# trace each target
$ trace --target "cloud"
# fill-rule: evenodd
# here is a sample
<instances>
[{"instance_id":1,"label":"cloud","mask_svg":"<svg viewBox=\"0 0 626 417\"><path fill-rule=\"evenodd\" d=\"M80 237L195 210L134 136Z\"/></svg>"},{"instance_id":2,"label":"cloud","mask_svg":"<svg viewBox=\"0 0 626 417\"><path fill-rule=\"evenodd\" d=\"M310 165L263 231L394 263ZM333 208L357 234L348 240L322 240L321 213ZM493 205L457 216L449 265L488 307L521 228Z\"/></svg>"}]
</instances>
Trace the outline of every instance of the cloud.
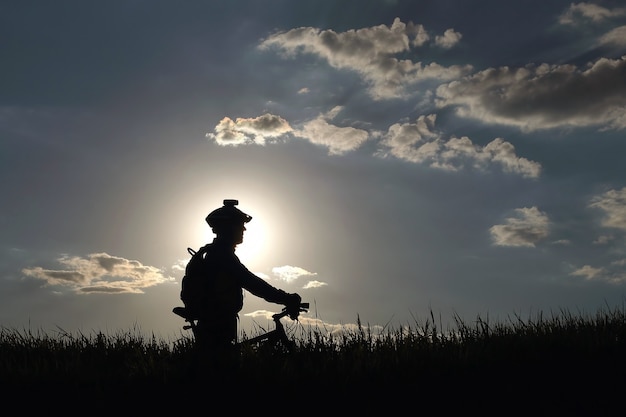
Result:
<instances>
[{"instance_id":1,"label":"cloud","mask_svg":"<svg viewBox=\"0 0 626 417\"><path fill-rule=\"evenodd\" d=\"M276 313L271 311L265 310L256 310L254 311L249 313L245 313L244 316L254 318L259 318L259 317L271 320L273 315Z\"/></svg>"},{"instance_id":2,"label":"cloud","mask_svg":"<svg viewBox=\"0 0 626 417\"><path fill-rule=\"evenodd\" d=\"M458 32L454 31L454 29L447 29L442 36L435 36L435 43L439 46L445 49L449 49L456 45L462 39L462 34Z\"/></svg>"},{"instance_id":3,"label":"cloud","mask_svg":"<svg viewBox=\"0 0 626 417\"><path fill-rule=\"evenodd\" d=\"M427 116L420 116L415 123L398 123L390 126L381 143L389 149L388 154L403 160L415 163L428 163L431 167L451 171L457 171L467 166L484 171L491 164L497 164L506 172L518 174L530 178L538 178L541 171L541 164L517 156L513 145L498 137L483 147L476 145L466 136L459 138L453 137L446 141L440 138L438 133L434 129L436 115L432 114ZM383 151L378 154L384 157L387 153Z\"/></svg>"},{"instance_id":4,"label":"cloud","mask_svg":"<svg viewBox=\"0 0 626 417\"><path fill-rule=\"evenodd\" d=\"M610 9L595 4L582 2L584 3L571 4L569 8L559 17L558 22L564 25L580 26L585 23L590 22L593 24L600 24L610 20L626 16L626 7ZM626 26L621 26L612 29L597 39L598 46L607 46L621 48L626 47Z\"/></svg>"},{"instance_id":5,"label":"cloud","mask_svg":"<svg viewBox=\"0 0 626 417\"><path fill-rule=\"evenodd\" d=\"M318 274L316 273L310 272L302 268L294 266L287 265L283 266L277 267L272 268L272 273L280 279L289 283L294 281L302 276L314 276Z\"/></svg>"},{"instance_id":6,"label":"cloud","mask_svg":"<svg viewBox=\"0 0 626 417\"><path fill-rule=\"evenodd\" d=\"M586 278L584 279L590 280L601 276L607 271L603 268L595 268L588 265L584 265L584 266L572 272L571 275L578 276L582 276Z\"/></svg>"},{"instance_id":7,"label":"cloud","mask_svg":"<svg viewBox=\"0 0 626 417\"><path fill-rule=\"evenodd\" d=\"M592 242L592 244L597 245L605 245L609 243L614 240L614 237L610 235L602 235L600 236Z\"/></svg>"},{"instance_id":8,"label":"cloud","mask_svg":"<svg viewBox=\"0 0 626 417\"><path fill-rule=\"evenodd\" d=\"M351 127L339 127L328 123L328 119L333 119L342 108L339 106L334 108L329 112L303 124L302 129L292 131L294 135L308 140L312 143L326 147L331 155L339 155L357 149L361 144L367 140L369 135L367 131Z\"/></svg>"},{"instance_id":9,"label":"cloud","mask_svg":"<svg viewBox=\"0 0 626 417\"><path fill-rule=\"evenodd\" d=\"M505 219L505 224L497 225L492 226L489 230L495 245L500 246L525 247L534 247L537 242L547 237L549 223L547 215L543 212L539 211L537 207L531 207L529 208L522 208L514 209L518 217L512 217Z\"/></svg>"},{"instance_id":10,"label":"cloud","mask_svg":"<svg viewBox=\"0 0 626 417\"><path fill-rule=\"evenodd\" d=\"M449 171L458 171L467 167L485 171L492 165L499 165L504 172L516 174L526 178L539 178L541 171L541 164L516 155L514 146L501 138L496 138L483 147L476 145L466 136L459 138L453 137L445 141L434 129L436 114L418 117L415 123L398 123L391 125L386 133L368 131L351 127L340 127L330 123L342 110L343 106L337 106L326 113L304 123L301 128L289 130L283 126L290 126L286 121L278 116L267 115L252 119L236 119L248 121L238 123L237 132L246 138L238 142L231 140L227 143L233 145L245 143L264 145L264 141L250 140L243 132L247 125L255 126L255 132L261 131L256 127L257 121L267 119L264 132L271 131L275 136L289 132L294 136L305 139L314 144L327 148L330 155L341 155L357 149L370 137L381 137L380 148L373 156L385 158L390 156L413 163L426 164L433 168ZM216 132L224 132L223 125L233 122L225 117L215 129ZM221 133L216 133L213 137L217 138ZM236 130L229 126L228 131Z\"/></svg>"},{"instance_id":11,"label":"cloud","mask_svg":"<svg viewBox=\"0 0 626 417\"><path fill-rule=\"evenodd\" d=\"M303 289L319 288L320 287L328 285L327 283L315 280L311 280L313 281L308 281L303 287Z\"/></svg>"},{"instance_id":12,"label":"cloud","mask_svg":"<svg viewBox=\"0 0 626 417\"><path fill-rule=\"evenodd\" d=\"M411 45L415 47L422 47L430 40L430 36L422 24L418 25L414 25L412 28L412 32L414 36L413 40L411 41Z\"/></svg>"},{"instance_id":13,"label":"cloud","mask_svg":"<svg viewBox=\"0 0 626 417\"><path fill-rule=\"evenodd\" d=\"M588 207L600 209L605 214L601 221L602 226L608 228L618 229L622 231L626 231L626 187L619 189L611 189L603 193L592 198ZM585 265L574 270L570 275L577 276L581 276L588 280L601 281L613 284L620 284L626 282L626 271L623 270L626 265L626 259L618 259L603 267L594 267L590 265ZM617 238L612 235L602 235L592 242L595 245L604 245L610 243Z\"/></svg>"},{"instance_id":14,"label":"cloud","mask_svg":"<svg viewBox=\"0 0 626 417\"><path fill-rule=\"evenodd\" d=\"M330 342L333 340L342 340L342 338L364 332L374 338L384 337L383 333L386 328L380 325L367 325L360 322L358 323L353 323L337 324L325 322L318 318L304 317L299 317L299 322L305 327L315 329L316 334L319 334Z\"/></svg>"},{"instance_id":15,"label":"cloud","mask_svg":"<svg viewBox=\"0 0 626 417\"><path fill-rule=\"evenodd\" d=\"M215 128L213 133L207 133L206 137L215 141L218 145L225 146L236 146L246 144L251 144L264 145L267 140L274 139L292 130L288 122L279 116L266 114L253 118L238 118L234 121L227 117L223 118Z\"/></svg>"},{"instance_id":16,"label":"cloud","mask_svg":"<svg viewBox=\"0 0 626 417\"><path fill-rule=\"evenodd\" d=\"M595 23L599 23L605 20L626 15L626 8L620 8L610 9L591 3L582 2L580 3L573 3L558 17L558 22L565 25L574 25L582 21L589 20Z\"/></svg>"},{"instance_id":17,"label":"cloud","mask_svg":"<svg viewBox=\"0 0 626 417\"><path fill-rule=\"evenodd\" d=\"M289 133L296 137L305 139L314 144L326 147L331 155L340 155L358 148L368 139L369 135L367 131L348 126L341 127L328 123L342 111L342 106L336 106L328 112L302 124L300 129L292 129L288 122L279 116L267 114L254 118L238 118L234 121L227 117L223 118L214 129L214 133L207 133L206 137L223 146L236 146L248 144L264 145L269 138L274 139L282 135Z\"/></svg>"},{"instance_id":18,"label":"cloud","mask_svg":"<svg viewBox=\"0 0 626 417\"><path fill-rule=\"evenodd\" d=\"M411 23L403 23L399 18L395 18L391 26L382 25L343 32L338 32L310 27L302 27L276 33L263 40L259 45L260 49L278 48L285 57L294 57L299 53L311 54L326 60L331 67L353 71L359 74L369 86L368 91L371 97L376 100L400 97L405 95L407 86L426 79L435 79L448 80L457 78L471 71L470 65L445 67L435 63L425 64L395 57L410 52L411 47L422 47L430 38L422 26ZM436 37L435 44L445 48L453 47L461 38L461 34L449 28L442 36Z\"/></svg>"},{"instance_id":19,"label":"cloud","mask_svg":"<svg viewBox=\"0 0 626 417\"><path fill-rule=\"evenodd\" d=\"M47 286L63 286L71 288L74 292L83 294L96 293L143 293L143 289L174 280L174 278L164 276L163 271L157 268L143 265L137 261L112 256L106 253L92 253L85 258L64 255L57 260L67 269L51 270L38 267L22 269L22 274L44 281Z\"/></svg>"},{"instance_id":20,"label":"cloud","mask_svg":"<svg viewBox=\"0 0 626 417\"><path fill-rule=\"evenodd\" d=\"M581 70L573 65L555 65L543 64L536 66L532 64L521 68L500 67L488 69L449 83L440 85L436 91L436 103L439 107L457 106L457 114L462 117L477 119L487 123L493 123L516 126L526 130L544 129L562 127L607 126L616 129L626 128L626 56L618 59L601 58Z\"/></svg>"},{"instance_id":21,"label":"cloud","mask_svg":"<svg viewBox=\"0 0 626 417\"><path fill-rule=\"evenodd\" d=\"M595 281L601 281L616 285L621 284L626 282L626 273L624 273L623 268L624 264L623 259L612 262L608 268L601 267L599 268L593 267L589 265L585 265L571 272L570 275L575 276L581 276L588 281L594 280Z\"/></svg>"},{"instance_id":22,"label":"cloud","mask_svg":"<svg viewBox=\"0 0 626 417\"><path fill-rule=\"evenodd\" d=\"M185 271L187 263L188 263L189 259L179 259L175 261L175 263L170 267L174 270L181 272Z\"/></svg>"},{"instance_id":23,"label":"cloud","mask_svg":"<svg viewBox=\"0 0 626 417\"><path fill-rule=\"evenodd\" d=\"M358 323L337 324L325 322L319 318L309 317L305 315L301 315L297 320L303 328L315 329L316 334L320 334L322 337L336 339L345 336L353 335L358 332L364 331L375 337L383 333L384 327L377 325L365 325ZM256 319L260 318L268 320L272 320L274 312L266 310L256 310L249 313L244 313L244 316Z\"/></svg>"},{"instance_id":24,"label":"cloud","mask_svg":"<svg viewBox=\"0 0 626 417\"><path fill-rule=\"evenodd\" d=\"M608 45L618 47L626 47L626 26L622 26L615 28L605 34L599 38L598 43L601 45Z\"/></svg>"},{"instance_id":25,"label":"cloud","mask_svg":"<svg viewBox=\"0 0 626 417\"><path fill-rule=\"evenodd\" d=\"M605 215L601 223L601 226L626 230L626 186L620 190L610 190L591 199L590 207L594 208L598 208L604 211Z\"/></svg>"}]
</instances>

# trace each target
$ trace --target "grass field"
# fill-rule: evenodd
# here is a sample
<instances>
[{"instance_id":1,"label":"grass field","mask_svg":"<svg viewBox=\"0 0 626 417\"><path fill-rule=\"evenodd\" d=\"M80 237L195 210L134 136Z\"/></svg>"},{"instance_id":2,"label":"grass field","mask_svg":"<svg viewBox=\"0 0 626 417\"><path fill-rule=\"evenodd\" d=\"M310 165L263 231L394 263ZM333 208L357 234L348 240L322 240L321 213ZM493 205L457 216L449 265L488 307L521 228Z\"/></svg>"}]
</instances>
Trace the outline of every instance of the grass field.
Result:
<instances>
[{"instance_id":1,"label":"grass field","mask_svg":"<svg viewBox=\"0 0 626 417\"><path fill-rule=\"evenodd\" d=\"M593 416L626 415L626 317L624 308L602 310L592 315L576 315L565 311L524 319L515 316L504 322L494 323L478 318L468 323L457 317L453 330L441 332L432 315L414 326L373 334L365 327L333 337L319 328L291 328L297 348L292 353L269 347L257 351L246 348L223 370L200 367L192 339L184 337L173 342L142 337L131 331L110 335L99 333L91 335L61 333L52 337L42 332L0 328L0 372L3 396L7 399L28 395L27 405L33 410L64 410L63 415L72 415L89 406L89 415L132 414L137 411L178 412L204 404L210 408L225 403L241 412L266 410L284 414L283 408L305 415L344 413L369 415L413 409L412 414L456 415L460 414L550 416L588 415Z\"/></svg>"}]
</instances>

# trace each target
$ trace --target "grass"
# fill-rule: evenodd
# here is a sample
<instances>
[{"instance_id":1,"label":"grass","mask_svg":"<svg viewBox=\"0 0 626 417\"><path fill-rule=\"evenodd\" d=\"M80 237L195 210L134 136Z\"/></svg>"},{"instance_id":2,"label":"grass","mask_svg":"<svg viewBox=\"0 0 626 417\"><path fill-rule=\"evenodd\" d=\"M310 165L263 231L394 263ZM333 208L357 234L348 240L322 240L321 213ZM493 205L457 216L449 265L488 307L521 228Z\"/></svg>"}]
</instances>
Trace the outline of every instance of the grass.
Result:
<instances>
[{"instance_id":1,"label":"grass","mask_svg":"<svg viewBox=\"0 0 626 417\"><path fill-rule=\"evenodd\" d=\"M192 404L191 396L226 398L221 395L236 392L254 401L236 403L238 407L261 404L278 395L282 403L293 400L297 405L309 400L308 410L323 408L327 400L334 398L345 402L347 411L372 411L383 406L386 410L401 404L459 412L472 408L495 411L502 407L509 409L508 416L516 410L535 415L560 415L609 415L622 406L621 397L626 385L626 314L623 308L599 310L595 315L572 314L566 311L524 319L514 315L504 322L492 323L480 317L469 323L456 316L454 329L443 332L437 325L433 315L413 325L374 334L359 322L357 330L336 336L317 328L300 328L295 338L297 348L289 354L279 349L244 350L227 372L218 375L214 369L199 374L192 339L185 337L173 342L143 337L133 331L114 334L74 335L61 331L53 337L44 333L0 328L0 374L4 395L29 392L47 404L71 393L75 405L80 400L111 406L133 402L145 411L147 405L181 407Z\"/></svg>"}]
</instances>

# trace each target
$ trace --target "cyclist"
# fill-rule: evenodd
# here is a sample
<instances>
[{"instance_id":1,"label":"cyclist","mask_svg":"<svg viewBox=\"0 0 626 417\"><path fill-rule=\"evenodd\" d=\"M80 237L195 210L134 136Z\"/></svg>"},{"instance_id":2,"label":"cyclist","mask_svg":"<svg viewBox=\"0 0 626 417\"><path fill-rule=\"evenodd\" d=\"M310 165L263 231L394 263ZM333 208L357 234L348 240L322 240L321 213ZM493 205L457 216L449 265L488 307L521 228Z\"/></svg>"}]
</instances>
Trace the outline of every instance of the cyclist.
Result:
<instances>
[{"instance_id":1,"label":"cyclist","mask_svg":"<svg viewBox=\"0 0 626 417\"><path fill-rule=\"evenodd\" d=\"M203 294L196 294L198 301L194 307L194 314L198 319L193 331L198 348L216 353L230 349L237 340L237 326L238 314L243 306L243 289L270 302L284 305L293 317L297 317L300 310L301 296L295 293L288 293L269 284L264 280L251 272L243 265L235 253L236 246L243 242L244 226L253 218L236 208L238 200L223 200L223 206L211 212L205 219L215 235L214 240L202 248L203 256L203 275L202 280L205 284L197 291Z\"/></svg>"}]
</instances>

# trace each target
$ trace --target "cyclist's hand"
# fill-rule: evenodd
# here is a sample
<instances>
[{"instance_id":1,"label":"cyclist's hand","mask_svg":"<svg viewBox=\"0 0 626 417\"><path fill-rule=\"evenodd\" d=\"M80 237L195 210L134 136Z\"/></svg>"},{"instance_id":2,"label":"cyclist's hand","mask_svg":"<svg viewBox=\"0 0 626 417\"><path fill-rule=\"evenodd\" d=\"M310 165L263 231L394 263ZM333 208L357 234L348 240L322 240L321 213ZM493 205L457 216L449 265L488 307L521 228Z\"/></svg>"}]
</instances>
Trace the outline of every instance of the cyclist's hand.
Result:
<instances>
[{"instance_id":1,"label":"cyclist's hand","mask_svg":"<svg viewBox=\"0 0 626 417\"><path fill-rule=\"evenodd\" d=\"M286 309L291 320L296 320L298 317L300 312L301 298L297 293L287 294L287 300L285 304Z\"/></svg>"}]
</instances>

